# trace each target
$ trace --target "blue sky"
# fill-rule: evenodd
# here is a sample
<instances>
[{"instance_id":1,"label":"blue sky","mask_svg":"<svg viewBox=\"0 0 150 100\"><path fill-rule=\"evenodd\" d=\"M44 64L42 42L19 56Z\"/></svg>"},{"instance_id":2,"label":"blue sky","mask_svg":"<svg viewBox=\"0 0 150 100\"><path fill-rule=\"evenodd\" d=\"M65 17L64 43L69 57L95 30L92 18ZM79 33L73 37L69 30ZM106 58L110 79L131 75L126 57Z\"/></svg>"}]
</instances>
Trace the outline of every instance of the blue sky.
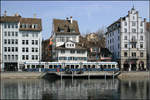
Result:
<instances>
[{"instance_id":1,"label":"blue sky","mask_svg":"<svg viewBox=\"0 0 150 100\"><path fill-rule=\"evenodd\" d=\"M52 22L53 18L64 19L67 17L73 16L73 19L78 21L79 27L81 34L85 34L87 32L96 32L99 28L106 27L121 17L126 16L129 10L133 7L133 3L136 10L138 10L141 17L143 18L147 18L147 21L149 21L149 2L147 1L133 1L135 2L129 1L70 1L72 2L66 1L2 1L1 4L1 13L3 14L6 9L8 15L15 15L13 14L18 13L23 17L33 17L34 14L36 14L38 18L41 18L42 20L42 24L43 28L42 35L45 40L51 36L52 26Z\"/></svg>"}]
</instances>

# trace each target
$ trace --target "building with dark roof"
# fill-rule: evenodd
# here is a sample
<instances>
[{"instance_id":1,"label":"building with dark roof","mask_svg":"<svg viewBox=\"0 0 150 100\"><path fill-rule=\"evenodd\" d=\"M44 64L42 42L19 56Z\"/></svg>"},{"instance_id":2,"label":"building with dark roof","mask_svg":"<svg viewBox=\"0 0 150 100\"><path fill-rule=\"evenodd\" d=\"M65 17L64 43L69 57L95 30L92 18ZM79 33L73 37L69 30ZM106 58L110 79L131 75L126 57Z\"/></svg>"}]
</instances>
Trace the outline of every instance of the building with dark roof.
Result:
<instances>
[{"instance_id":1,"label":"building with dark roof","mask_svg":"<svg viewBox=\"0 0 150 100\"><path fill-rule=\"evenodd\" d=\"M57 19L53 19L53 23L52 40L53 42L52 47L53 61L64 62L68 61L73 62L80 62L87 61L87 52L86 48L82 48L84 47L79 43L79 38L80 34L78 24L76 20L72 20L72 17L69 18L71 19L67 18L65 20Z\"/></svg>"},{"instance_id":2,"label":"building with dark roof","mask_svg":"<svg viewBox=\"0 0 150 100\"><path fill-rule=\"evenodd\" d=\"M20 14L15 14L14 16L10 16L6 15L6 11L3 17L2 15L0 19L1 35L0 39L1 43L1 50L0 48L1 54L1 69L7 71L12 71L23 70L24 68L24 63L29 62L39 62L41 59L41 49L42 33L41 35L42 28L42 24L41 19L37 18L24 18L19 15Z\"/></svg>"}]
</instances>

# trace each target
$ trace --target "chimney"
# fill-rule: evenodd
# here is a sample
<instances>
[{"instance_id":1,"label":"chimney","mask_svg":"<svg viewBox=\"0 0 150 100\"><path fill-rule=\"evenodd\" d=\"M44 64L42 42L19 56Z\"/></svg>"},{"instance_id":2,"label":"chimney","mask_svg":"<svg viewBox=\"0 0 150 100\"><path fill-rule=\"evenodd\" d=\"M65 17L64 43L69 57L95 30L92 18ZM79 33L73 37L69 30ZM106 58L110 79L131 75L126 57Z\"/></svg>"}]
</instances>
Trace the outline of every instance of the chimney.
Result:
<instances>
[{"instance_id":1,"label":"chimney","mask_svg":"<svg viewBox=\"0 0 150 100\"><path fill-rule=\"evenodd\" d=\"M70 16L70 22L72 25L72 16Z\"/></svg>"},{"instance_id":2,"label":"chimney","mask_svg":"<svg viewBox=\"0 0 150 100\"><path fill-rule=\"evenodd\" d=\"M5 9L4 14L5 18L7 15L7 11Z\"/></svg>"}]
</instances>

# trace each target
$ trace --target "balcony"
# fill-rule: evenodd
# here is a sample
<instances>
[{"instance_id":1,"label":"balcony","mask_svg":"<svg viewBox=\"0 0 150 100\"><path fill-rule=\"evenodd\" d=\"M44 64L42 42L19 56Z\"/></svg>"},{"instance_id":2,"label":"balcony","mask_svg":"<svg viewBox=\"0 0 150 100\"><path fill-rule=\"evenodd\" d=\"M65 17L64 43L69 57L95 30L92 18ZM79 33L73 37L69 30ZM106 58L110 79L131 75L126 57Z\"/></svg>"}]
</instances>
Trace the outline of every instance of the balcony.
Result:
<instances>
[{"instance_id":1,"label":"balcony","mask_svg":"<svg viewBox=\"0 0 150 100\"><path fill-rule=\"evenodd\" d=\"M139 57L135 56L130 56L129 59L132 60L138 60Z\"/></svg>"}]
</instances>

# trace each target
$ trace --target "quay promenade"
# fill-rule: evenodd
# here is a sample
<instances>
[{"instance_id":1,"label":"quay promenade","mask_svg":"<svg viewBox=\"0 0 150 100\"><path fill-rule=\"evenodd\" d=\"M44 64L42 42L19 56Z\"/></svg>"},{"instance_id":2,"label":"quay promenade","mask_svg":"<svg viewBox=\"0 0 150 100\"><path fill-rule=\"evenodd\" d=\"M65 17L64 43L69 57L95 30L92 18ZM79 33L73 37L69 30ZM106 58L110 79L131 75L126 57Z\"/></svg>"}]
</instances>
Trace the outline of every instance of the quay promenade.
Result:
<instances>
[{"instance_id":1,"label":"quay promenade","mask_svg":"<svg viewBox=\"0 0 150 100\"><path fill-rule=\"evenodd\" d=\"M30 79L41 78L47 73L41 72L1 72L0 74L0 78L3 79L27 79L25 78ZM149 78L150 76L150 71L132 71L130 72L121 72L120 76L119 74L118 77L119 79L123 79L134 78Z\"/></svg>"}]
</instances>

